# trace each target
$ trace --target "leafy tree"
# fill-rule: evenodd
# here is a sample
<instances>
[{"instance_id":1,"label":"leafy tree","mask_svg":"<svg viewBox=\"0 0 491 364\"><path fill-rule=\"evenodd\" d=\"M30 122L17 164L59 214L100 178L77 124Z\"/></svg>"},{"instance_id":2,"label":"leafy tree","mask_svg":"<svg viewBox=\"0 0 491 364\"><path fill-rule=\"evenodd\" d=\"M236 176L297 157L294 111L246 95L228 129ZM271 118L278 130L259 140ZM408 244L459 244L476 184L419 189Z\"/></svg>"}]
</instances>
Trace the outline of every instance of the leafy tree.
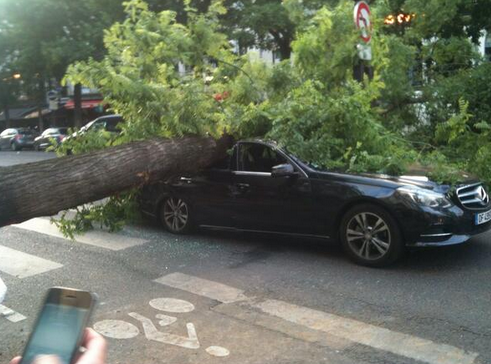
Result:
<instances>
[{"instance_id":1,"label":"leafy tree","mask_svg":"<svg viewBox=\"0 0 491 364\"><path fill-rule=\"evenodd\" d=\"M256 46L264 49L268 49L276 51L280 54L282 59L290 58L291 48L290 44L293 39L295 29L294 24L290 19L286 10L283 6L281 0L240 0L242 1L229 0L225 4L228 11L226 15L222 17L221 21L225 32L229 35L230 39L236 40L243 54L250 47Z\"/></svg>"},{"instance_id":2,"label":"leafy tree","mask_svg":"<svg viewBox=\"0 0 491 364\"><path fill-rule=\"evenodd\" d=\"M105 1L103 6L95 0L82 1L44 0L23 0L15 1L1 0L0 5L1 17L6 20L0 23L0 53L2 57L2 67L12 67L22 74L24 92L33 99L43 104L45 99L46 92L45 85L52 79L61 80L64 75L69 64L90 57L101 58L104 52L103 37L103 30L124 15L120 0Z\"/></svg>"},{"instance_id":3,"label":"leafy tree","mask_svg":"<svg viewBox=\"0 0 491 364\"><path fill-rule=\"evenodd\" d=\"M285 0L281 27L291 24L293 58L272 67L233 52L229 35L243 31L276 6L276 2L252 2L237 10L227 2L213 1L207 3L205 10L194 7L191 1L176 10L152 11L158 5L132 0L125 5L123 20L114 24L105 32L103 56L76 63L68 68L68 79L100 89L113 110L124 116L123 132L116 140L96 139L89 145L96 148L159 136L169 138L193 134L218 136L225 130L239 137L264 136L276 139L301 158L318 166L351 172L403 173L414 162L440 167L431 175L440 181L456 181L458 169L466 169L491 182L491 172L483 163L491 154L488 129L488 110L479 106L476 92L486 92L489 69L476 55L466 32L450 31L442 18L416 17L414 24L398 33L383 25L383 16L396 9L413 10L420 14L433 14L438 4L434 1L382 1L374 5L373 58L374 78L360 83L353 80L353 66L359 62L356 49L359 38L352 21L353 1L335 1L329 6L317 1ZM269 26L265 26L249 41L271 40ZM451 0L444 16L455 16L463 1ZM118 213L121 199L116 197L108 208L112 216L125 217ZM88 210L77 221L89 221L105 215ZM231 17L238 26L224 28L227 8L234 13ZM185 65L186 73L180 75L178 63Z\"/></svg>"},{"instance_id":4,"label":"leafy tree","mask_svg":"<svg viewBox=\"0 0 491 364\"><path fill-rule=\"evenodd\" d=\"M8 128L10 127L10 108L16 103L20 90L20 80L15 78L14 75L20 75L13 72L15 71L8 69L4 69L0 74L0 107L4 114L5 122L5 127Z\"/></svg>"}]
</instances>

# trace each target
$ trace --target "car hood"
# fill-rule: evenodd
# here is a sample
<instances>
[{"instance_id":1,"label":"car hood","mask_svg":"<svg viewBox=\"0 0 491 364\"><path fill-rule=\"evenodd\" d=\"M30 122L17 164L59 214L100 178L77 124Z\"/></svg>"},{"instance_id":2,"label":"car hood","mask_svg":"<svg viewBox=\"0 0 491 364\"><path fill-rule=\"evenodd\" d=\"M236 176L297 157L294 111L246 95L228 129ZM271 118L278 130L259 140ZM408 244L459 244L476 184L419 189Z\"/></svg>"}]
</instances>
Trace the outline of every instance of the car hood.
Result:
<instances>
[{"instance_id":1,"label":"car hood","mask_svg":"<svg viewBox=\"0 0 491 364\"><path fill-rule=\"evenodd\" d=\"M362 173L358 174L338 173L334 173L326 171L317 171L318 176L323 179L333 175L342 176L351 180L354 182L365 183L377 185L382 183L388 187L392 187L396 188L405 185L412 185L417 187L437 191L435 192L447 193L453 186L449 183L438 183L431 180L428 176L436 169L429 167L423 167L416 165L409 167L404 175L398 176L375 173ZM459 174L459 182L455 185L457 187L479 182L479 179L474 175L461 171Z\"/></svg>"}]
</instances>

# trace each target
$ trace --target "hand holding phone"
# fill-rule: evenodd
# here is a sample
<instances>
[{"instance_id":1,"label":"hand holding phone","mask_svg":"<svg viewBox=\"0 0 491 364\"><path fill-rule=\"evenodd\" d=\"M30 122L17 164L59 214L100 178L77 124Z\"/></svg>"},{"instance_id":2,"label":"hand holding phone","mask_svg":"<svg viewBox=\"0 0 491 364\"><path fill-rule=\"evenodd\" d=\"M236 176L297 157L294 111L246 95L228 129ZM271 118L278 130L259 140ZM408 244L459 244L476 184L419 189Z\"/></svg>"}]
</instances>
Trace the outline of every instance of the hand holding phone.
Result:
<instances>
[{"instance_id":1,"label":"hand holding phone","mask_svg":"<svg viewBox=\"0 0 491 364\"><path fill-rule=\"evenodd\" d=\"M103 364L100 360L101 353L96 354L95 350L102 350L102 360L104 360L105 350L105 340L92 330L85 330L93 308L95 300L94 295L89 292L60 287L56 287L49 290L42 309L24 351L20 364L61 364L80 363L78 356L80 346L86 344L87 352L80 356L81 364ZM101 339L104 344L101 349ZM93 348L90 352L88 347Z\"/></svg>"},{"instance_id":2,"label":"hand holding phone","mask_svg":"<svg viewBox=\"0 0 491 364\"><path fill-rule=\"evenodd\" d=\"M82 342L81 346L86 349L84 353L80 355L80 357L76 359L74 364L105 364L106 355L107 351L107 347L106 340L99 334L92 329L89 328L85 330L84 340ZM52 364L57 363L58 358L55 359L47 357L43 358L41 356L40 360L40 364ZM9 364L20 364L21 357L15 357ZM35 360L34 364L38 364Z\"/></svg>"}]
</instances>

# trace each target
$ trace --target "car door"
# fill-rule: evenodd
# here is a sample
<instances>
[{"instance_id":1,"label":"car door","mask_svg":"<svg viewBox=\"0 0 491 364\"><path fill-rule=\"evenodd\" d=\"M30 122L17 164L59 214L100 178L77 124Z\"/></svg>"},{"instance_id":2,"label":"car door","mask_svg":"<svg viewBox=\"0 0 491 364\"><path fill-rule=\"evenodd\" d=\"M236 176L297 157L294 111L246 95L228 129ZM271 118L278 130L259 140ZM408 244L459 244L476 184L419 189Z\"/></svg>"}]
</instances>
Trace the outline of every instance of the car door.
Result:
<instances>
[{"instance_id":1,"label":"car door","mask_svg":"<svg viewBox=\"0 0 491 364\"><path fill-rule=\"evenodd\" d=\"M237 228L250 230L269 231L308 234L318 234L317 227L313 218L315 214L313 207L313 197L310 182L307 175L284 154L267 144L251 142L239 143L238 155L233 188L235 199L235 224ZM273 177L271 173L272 167L286 163L291 164L296 172L293 176Z\"/></svg>"},{"instance_id":2,"label":"car door","mask_svg":"<svg viewBox=\"0 0 491 364\"><path fill-rule=\"evenodd\" d=\"M195 222L198 225L213 227L233 227L233 216L232 212L234 208L233 181L234 175L231 169L231 156L227 155L226 157L218 161L205 170L193 175L187 175L179 176L171 185L172 191L171 193L179 195L190 203Z\"/></svg>"}]
</instances>

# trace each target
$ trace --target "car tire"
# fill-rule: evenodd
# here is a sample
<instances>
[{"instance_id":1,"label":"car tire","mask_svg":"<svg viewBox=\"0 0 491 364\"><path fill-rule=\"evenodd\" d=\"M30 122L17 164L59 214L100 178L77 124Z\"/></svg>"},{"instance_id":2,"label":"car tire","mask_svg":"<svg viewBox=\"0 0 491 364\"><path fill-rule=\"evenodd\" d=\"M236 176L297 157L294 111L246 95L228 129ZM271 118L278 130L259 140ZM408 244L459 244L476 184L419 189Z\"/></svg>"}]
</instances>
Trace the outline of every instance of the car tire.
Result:
<instances>
[{"instance_id":1,"label":"car tire","mask_svg":"<svg viewBox=\"0 0 491 364\"><path fill-rule=\"evenodd\" d=\"M34 151L40 151L40 149L39 145L35 144L34 147Z\"/></svg>"},{"instance_id":2,"label":"car tire","mask_svg":"<svg viewBox=\"0 0 491 364\"><path fill-rule=\"evenodd\" d=\"M382 267L390 265L402 257L405 250L405 246L402 234L396 221L384 208L371 204L361 204L350 209L344 216L341 223L340 232L340 239L344 250L352 260L361 265L373 267Z\"/></svg>"},{"instance_id":3,"label":"car tire","mask_svg":"<svg viewBox=\"0 0 491 364\"><path fill-rule=\"evenodd\" d=\"M189 233L192 229L192 219L191 210L188 202L182 198L177 196L167 196L159 207L159 220L166 230L174 234L184 234Z\"/></svg>"},{"instance_id":4,"label":"car tire","mask_svg":"<svg viewBox=\"0 0 491 364\"><path fill-rule=\"evenodd\" d=\"M19 151L23 148L20 148L14 141L12 144L11 142L11 147L12 151Z\"/></svg>"}]
</instances>

